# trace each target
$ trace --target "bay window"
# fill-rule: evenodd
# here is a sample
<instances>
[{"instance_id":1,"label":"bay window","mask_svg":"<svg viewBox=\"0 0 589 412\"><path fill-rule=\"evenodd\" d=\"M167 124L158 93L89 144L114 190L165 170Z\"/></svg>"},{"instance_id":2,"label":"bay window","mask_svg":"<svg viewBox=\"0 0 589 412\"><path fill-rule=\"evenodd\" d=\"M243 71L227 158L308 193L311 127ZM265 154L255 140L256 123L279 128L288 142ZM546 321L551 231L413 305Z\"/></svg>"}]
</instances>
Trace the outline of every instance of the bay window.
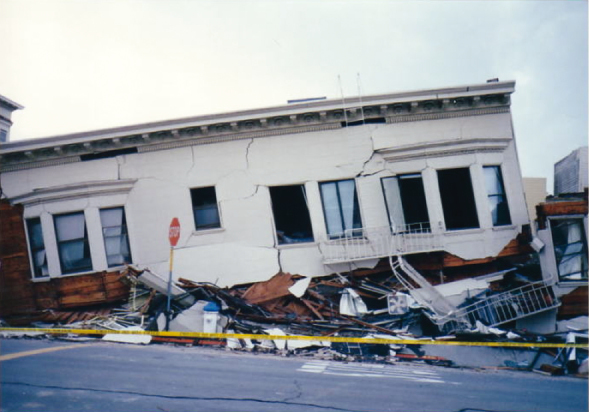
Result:
<instances>
[{"instance_id":1,"label":"bay window","mask_svg":"<svg viewBox=\"0 0 589 412\"><path fill-rule=\"evenodd\" d=\"M332 238L353 235L361 235L362 224L360 214L358 198L354 179L320 183L320 188L328 235Z\"/></svg>"},{"instance_id":2,"label":"bay window","mask_svg":"<svg viewBox=\"0 0 589 412\"><path fill-rule=\"evenodd\" d=\"M422 177L420 173L416 173L390 177L382 178L381 182L383 189L387 211L389 216L389 223L394 227L398 227L402 230L417 231L430 231L430 226L429 217Z\"/></svg>"},{"instance_id":3,"label":"bay window","mask_svg":"<svg viewBox=\"0 0 589 412\"><path fill-rule=\"evenodd\" d=\"M123 207L115 207L117 208L100 209L100 218L108 267L111 267L131 263L131 258L126 221Z\"/></svg>"},{"instance_id":4,"label":"bay window","mask_svg":"<svg viewBox=\"0 0 589 412\"><path fill-rule=\"evenodd\" d=\"M26 222L30 253L33 266L33 278L40 278L49 276L46 253L40 217L28 219Z\"/></svg>"},{"instance_id":5,"label":"bay window","mask_svg":"<svg viewBox=\"0 0 589 412\"><path fill-rule=\"evenodd\" d=\"M54 216L54 221L56 238L61 269L62 274L68 274L92 270L92 263L85 219L84 212L77 212Z\"/></svg>"},{"instance_id":6,"label":"bay window","mask_svg":"<svg viewBox=\"0 0 589 412\"><path fill-rule=\"evenodd\" d=\"M584 231L583 218L569 218L567 219L550 219L550 226L559 278L560 281L587 281L588 277L588 272L587 243Z\"/></svg>"},{"instance_id":7,"label":"bay window","mask_svg":"<svg viewBox=\"0 0 589 412\"><path fill-rule=\"evenodd\" d=\"M505 192L501 170L500 166L485 166L483 169L487 191L492 220L494 226L509 225L511 224L510 212Z\"/></svg>"}]
</instances>

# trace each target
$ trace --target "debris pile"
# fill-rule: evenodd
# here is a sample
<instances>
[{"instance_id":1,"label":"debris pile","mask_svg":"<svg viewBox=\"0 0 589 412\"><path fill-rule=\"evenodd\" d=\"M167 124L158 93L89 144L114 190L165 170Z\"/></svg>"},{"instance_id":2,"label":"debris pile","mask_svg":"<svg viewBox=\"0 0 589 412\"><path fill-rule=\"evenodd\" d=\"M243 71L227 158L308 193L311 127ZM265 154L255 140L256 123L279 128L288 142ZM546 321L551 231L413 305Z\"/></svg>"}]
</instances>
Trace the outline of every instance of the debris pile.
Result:
<instances>
[{"instance_id":1,"label":"debris pile","mask_svg":"<svg viewBox=\"0 0 589 412\"><path fill-rule=\"evenodd\" d=\"M167 311L168 293L167 281L147 269L141 271L129 265L122 273L121 279L129 286L129 297L123 305L81 309L77 311L45 311L32 326L45 328L57 326L61 328L138 331L163 331L248 334L282 336L297 335L314 336L316 340L297 340L209 339L142 335L138 334L107 334L102 339L116 342L143 343L156 342L189 345L212 345L253 352L274 352L286 355L310 356L323 359L405 361L416 361L447 366L453 363L448 358L427 350L420 343L424 336L435 336L437 340L486 341L563 342L575 326L578 333L574 335L579 342L587 342L587 328L579 330L577 323L562 324L562 334L549 337L518 331L507 331L476 321L476 328L455 333L450 336L439 336L440 332L424 313L427 309L417 304L389 272L358 271L318 278L279 273L267 281L222 288L214 284L181 278L170 289L170 312ZM505 367L530 370L529 366L542 365L539 371L556 374L586 369L587 350L553 352L536 350L533 361L505 361ZM416 345L363 344L323 341L321 337L352 337L415 340ZM540 355L552 356L553 361L539 360Z\"/></svg>"}]
</instances>

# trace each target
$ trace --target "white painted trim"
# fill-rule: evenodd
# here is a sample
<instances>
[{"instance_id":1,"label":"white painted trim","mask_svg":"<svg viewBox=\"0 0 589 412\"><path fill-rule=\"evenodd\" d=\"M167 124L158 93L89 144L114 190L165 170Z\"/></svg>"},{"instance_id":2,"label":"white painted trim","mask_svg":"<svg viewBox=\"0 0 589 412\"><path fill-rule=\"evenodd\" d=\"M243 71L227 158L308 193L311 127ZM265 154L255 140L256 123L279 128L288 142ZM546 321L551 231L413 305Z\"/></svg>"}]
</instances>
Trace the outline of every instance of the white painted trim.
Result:
<instances>
[{"instance_id":1,"label":"white painted trim","mask_svg":"<svg viewBox=\"0 0 589 412\"><path fill-rule=\"evenodd\" d=\"M376 150L376 152L381 154L386 161L393 162L416 159L421 159L435 157L456 156L460 154L486 153L503 152L509 145L513 138L488 138L456 139L434 142L426 142L418 144L401 146L394 148Z\"/></svg>"},{"instance_id":2,"label":"white painted trim","mask_svg":"<svg viewBox=\"0 0 589 412\"><path fill-rule=\"evenodd\" d=\"M191 233L192 236L201 236L205 235L221 233L226 231L225 227L221 227L219 228L204 229L198 230L193 230ZM221 224L222 226L222 221Z\"/></svg>"},{"instance_id":3,"label":"white painted trim","mask_svg":"<svg viewBox=\"0 0 589 412\"><path fill-rule=\"evenodd\" d=\"M76 184L36 189L31 192L10 198L12 204L21 204L28 206L51 202L66 201L81 198L103 195L126 194L130 192L137 179L130 179L126 180L104 181L85 182L80 184Z\"/></svg>"}]
</instances>

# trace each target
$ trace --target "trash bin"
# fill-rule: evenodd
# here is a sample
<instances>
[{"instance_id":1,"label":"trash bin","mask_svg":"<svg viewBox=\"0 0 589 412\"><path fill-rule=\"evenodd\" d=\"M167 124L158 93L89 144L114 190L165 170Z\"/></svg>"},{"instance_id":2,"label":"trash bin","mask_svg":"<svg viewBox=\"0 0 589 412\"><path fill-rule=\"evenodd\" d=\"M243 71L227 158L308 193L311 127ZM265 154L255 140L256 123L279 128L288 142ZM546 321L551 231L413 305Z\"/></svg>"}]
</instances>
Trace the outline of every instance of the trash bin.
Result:
<instances>
[{"instance_id":1,"label":"trash bin","mask_svg":"<svg viewBox=\"0 0 589 412\"><path fill-rule=\"evenodd\" d=\"M210 302L204 307L203 326L203 333L218 333L217 327L219 319L219 306L214 302Z\"/></svg>"}]
</instances>

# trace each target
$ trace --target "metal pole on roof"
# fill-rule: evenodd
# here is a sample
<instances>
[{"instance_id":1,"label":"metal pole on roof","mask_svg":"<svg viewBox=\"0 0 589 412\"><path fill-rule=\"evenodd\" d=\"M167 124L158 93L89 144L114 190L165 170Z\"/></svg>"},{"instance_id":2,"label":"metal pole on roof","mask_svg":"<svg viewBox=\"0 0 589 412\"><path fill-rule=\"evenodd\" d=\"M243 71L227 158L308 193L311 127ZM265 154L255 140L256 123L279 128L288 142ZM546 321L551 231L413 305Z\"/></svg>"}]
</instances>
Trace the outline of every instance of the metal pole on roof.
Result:
<instances>
[{"instance_id":1,"label":"metal pole on roof","mask_svg":"<svg viewBox=\"0 0 589 412\"><path fill-rule=\"evenodd\" d=\"M361 82L360 73L357 73L357 86L359 99L360 107L362 118L362 123L365 124L365 120L363 107L362 94Z\"/></svg>"},{"instance_id":2,"label":"metal pole on roof","mask_svg":"<svg viewBox=\"0 0 589 412\"><path fill-rule=\"evenodd\" d=\"M345 101L342 84L341 81L341 77L338 73L338 83L340 90L342 101L342 105L343 109L344 119L346 126L348 125L348 121L347 117Z\"/></svg>"}]
</instances>

